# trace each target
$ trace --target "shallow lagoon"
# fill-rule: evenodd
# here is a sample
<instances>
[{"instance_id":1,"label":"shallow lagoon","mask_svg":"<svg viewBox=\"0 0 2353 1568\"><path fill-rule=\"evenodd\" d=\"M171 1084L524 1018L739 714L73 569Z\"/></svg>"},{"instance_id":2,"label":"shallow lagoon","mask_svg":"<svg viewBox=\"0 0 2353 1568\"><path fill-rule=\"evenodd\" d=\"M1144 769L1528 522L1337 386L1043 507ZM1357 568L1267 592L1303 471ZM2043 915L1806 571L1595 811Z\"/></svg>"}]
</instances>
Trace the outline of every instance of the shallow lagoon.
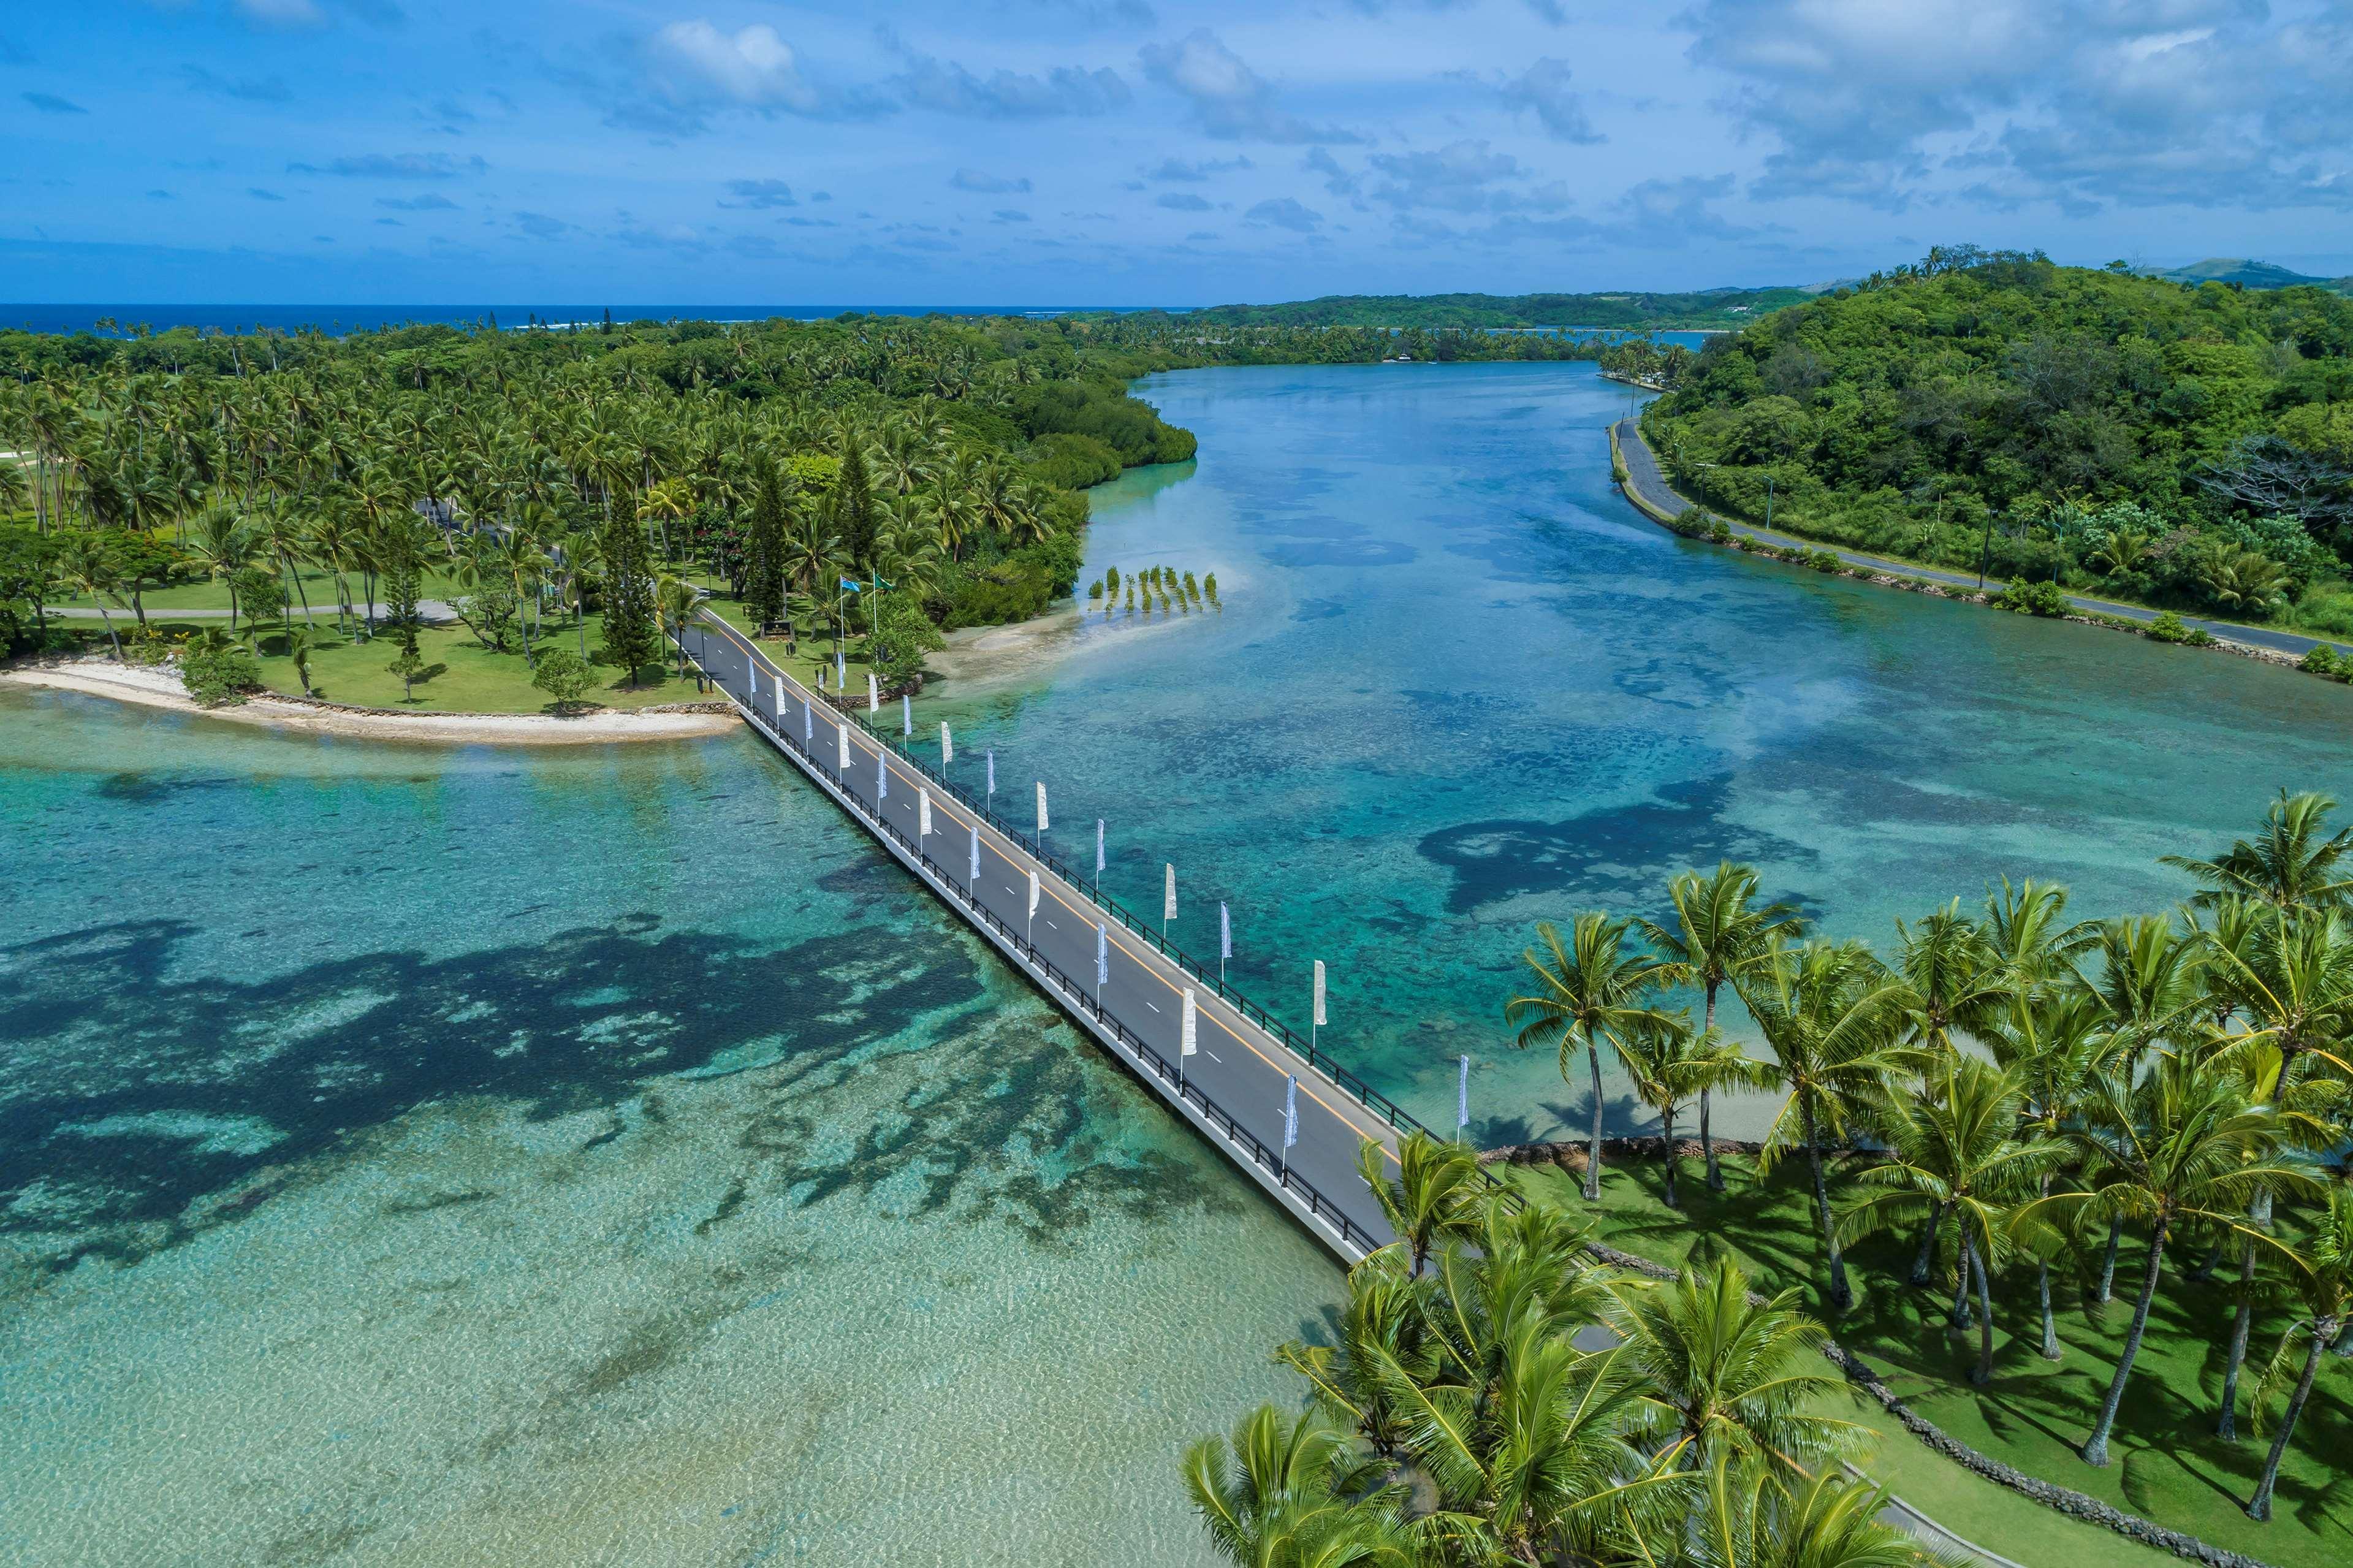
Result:
<instances>
[{"instance_id":1,"label":"shallow lagoon","mask_svg":"<svg viewBox=\"0 0 2353 1568\"><path fill-rule=\"evenodd\" d=\"M67 1563L1206 1562L1174 1482L1181 1443L1292 1387L1265 1351L1322 1319L1336 1271L748 738L585 755L400 748L289 738L61 695L0 694L0 864L15 920L0 945L0 1540L5 1555ZM1155 908L1163 862L1180 867L1180 938L1213 953L1216 898L1234 906L1238 978L1303 1021L1309 958L1333 964L1333 1045L1435 1120L1451 1116L1453 1054L1473 1054L1475 1130L1490 1142L1556 1129L1586 1103L1544 1062L1508 1051L1498 1016L1531 921L1596 903L1648 909L1667 870L1738 854L1839 931L1866 934L2003 874L2063 876L2088 910L2160 905L2179 888L2152 860L2250 820L2275 785L2342 787L2353 694L2285 672L1836 582L1676 540L1638 521L1609 491L1600 425L1621 401L1581 366L1219 371L1157 378L1148 392L1204 439L1198 465L1131 476L1101 494L1089 562L1218 571L1223 614L1082 626L1065 659L948 686L921 706L958 725L965 760L994 746L1008 789L1049 779L1066 858L1085 861L1094 817L1110 819L1114 891Z\"/></svg>"}]
</instances>

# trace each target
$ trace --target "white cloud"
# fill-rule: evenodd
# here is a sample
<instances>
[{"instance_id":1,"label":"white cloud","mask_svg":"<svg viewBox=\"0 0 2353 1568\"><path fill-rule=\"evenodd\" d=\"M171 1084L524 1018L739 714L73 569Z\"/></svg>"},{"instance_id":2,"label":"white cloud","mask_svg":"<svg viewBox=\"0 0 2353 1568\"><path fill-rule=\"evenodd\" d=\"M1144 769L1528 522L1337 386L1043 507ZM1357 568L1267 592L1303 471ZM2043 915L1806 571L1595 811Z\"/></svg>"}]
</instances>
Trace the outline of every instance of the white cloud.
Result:
<instances>
[{"instance_id":1,"label":"white cloud","mask_svg":"<svg viewBox=\"0 0 2353 1568\"><path fill-rule=\"evenodd\" d=\"M805 114L817 112L821 100L802 76L794 52L771 26L754 23L729 36L703 18L670 24L656 33L647 48L657 90L674 103L692 103L718 100L754 108L787 110Z\"/></svg>"},{"instance_id":2,"label":"white cloud","mask_svg":"<svg viewBox=\"0 0 2353 1568\"><path fill-rule=\"evenodd\" d=\"M1198 28L1176 44L1145 46L1139 56L1146 78L1187 98L1202 130L1214 138L1285 143L1353 143L1361 138L1335 127L1314 127L1280 108L1273 86L1259 75L1209 29Z\"/></svg>"}]
</instances>

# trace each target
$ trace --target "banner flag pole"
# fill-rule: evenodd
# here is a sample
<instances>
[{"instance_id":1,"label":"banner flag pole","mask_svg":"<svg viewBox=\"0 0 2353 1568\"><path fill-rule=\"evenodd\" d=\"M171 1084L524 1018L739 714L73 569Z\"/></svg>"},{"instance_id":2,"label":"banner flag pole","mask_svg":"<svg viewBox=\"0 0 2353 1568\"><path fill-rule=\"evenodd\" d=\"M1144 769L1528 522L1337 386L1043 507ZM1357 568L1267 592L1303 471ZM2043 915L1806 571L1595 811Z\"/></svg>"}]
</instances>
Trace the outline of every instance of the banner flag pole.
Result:
<instances>
[{"instance_id":1,"label":"banner flag pole","mask_svg":"<svg viewBox=\"0 0 2353 1568\"><path fill-rule=\"evenodd\" d=\"M1315 1048L1316 1033L1326 1022L1326 975L1324 963L1320 959L1314 962L1314 1001L1311 1031L1311 1052Z\"/></svg>"}]
</instances>

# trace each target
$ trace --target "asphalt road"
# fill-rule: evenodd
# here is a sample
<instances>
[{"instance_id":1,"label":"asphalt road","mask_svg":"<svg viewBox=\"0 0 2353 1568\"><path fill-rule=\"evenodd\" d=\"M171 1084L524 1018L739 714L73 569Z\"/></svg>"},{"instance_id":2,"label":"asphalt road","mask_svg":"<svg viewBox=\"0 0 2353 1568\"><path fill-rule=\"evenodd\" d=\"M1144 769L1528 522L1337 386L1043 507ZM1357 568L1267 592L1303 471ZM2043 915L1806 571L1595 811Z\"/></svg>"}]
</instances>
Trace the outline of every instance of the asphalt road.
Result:
<instances>
[{"instance_id":1,"label":"asphalt road","mask_svg":"<svg viewBox=\"0 0 2353 1568\"><path fill-rule=\"evenodd\" d=\"M934 787L931 790L932 833L920 842L934 874L980 904L1099 1002L1103 1012L1171 1063L1178 1060L1184 991L1196 993L1198 1052L1186 1062L1187 1082L1270 1150L1282 1149L1286 1075L1297 1075L1297 1143L1289 1150L1288 1168L1380 1245L1394 1236L1356 1169L1356 1150L1368 1137L1393 1150L1393 1132L1382 1117L1358 1103L1029 854L1021 843ZM913 842L918 839L921 792L931 783L863 729L817 701L729 630L698 623L690 651L710 675L786 738L796 756ZM1033 812L1035 776L1009 757L998 759L999 788L1011 811ZM984 757L961 751L949 777L976 795L983 793ZM1103 927L1107 975L1099 991L1095 983L1098 927ZM1040 894L1034 917L1029 911L1029 878L1037 870ZM970 875L975 833L979 842L979 876ZM1297 966L1305 985L1313 955L1300 955ZM1167 1098L1171 1086L1148 1075L1145 1080ZM838 764L845 733L850 759L847 769ZM878 801L878 768L889 787ZM751 670L757 660L757 692L752 691ZM1092 835L1064 829L1071 842Z\"/></svg>"},{"instance_id":2,"label":"asphalt road","mask_svg":"<svg viewBox=\"0 0 2353 1568\"><path fill-rule=\"evenodd\" d=\"M1615 427L1630 490L1651 508L1675 516L1693 504L1672 489L1634 419L1627 418ZM1735 534L1788 547L1829 548L1847 564L1895 576L1917 577L1977 592L1978 577L1847 550L1726 519ZM2186 626L2201 629L2219 639L2301 656L2325 640L2184 614L2180 618ZM2067 598L2079 610L2116 616L2144 623L2156 620L2158 610L2070 593ZM1987 577L1983 586L1988 592L2000 592L2006 585L2002 579ZM2345 643L2329 643L2340 652L2348 652Z\"/></svg>"}]
</instances>

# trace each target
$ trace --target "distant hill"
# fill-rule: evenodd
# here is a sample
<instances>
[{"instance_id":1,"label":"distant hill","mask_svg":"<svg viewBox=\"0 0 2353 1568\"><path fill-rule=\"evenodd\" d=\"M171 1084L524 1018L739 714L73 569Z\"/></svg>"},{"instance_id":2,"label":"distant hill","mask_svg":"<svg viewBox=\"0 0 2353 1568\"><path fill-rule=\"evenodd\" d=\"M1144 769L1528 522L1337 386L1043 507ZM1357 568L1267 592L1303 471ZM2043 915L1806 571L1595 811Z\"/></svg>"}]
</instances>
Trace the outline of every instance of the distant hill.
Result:
<instances>
[{"instance_id":1,"label":"distant hill","mask_svg":"<svg viewBox=\"0 0 2353 1568\"><path fill-rule=\"evenodd\" d=\"M2298 273L2269 262L2243 258L2209 258L2180 268L2151 270L2151 274L2172 281L2195 284L2211 281L2250 289L2268 290L2311 284L2344 291L2353 280L2327 278Z\"/></svg>"},{"instance_id":2,"label":"distant hill","mask_svg":"<svg viewBox=\"0 0 2353 1568\"><path fill-rule=\"evenodd\" d=\"M1263 305L1222 304L1190 313L1191 319L1234 325L1421 327L1521 327L1571 326L1619 329L1736 328L1771 312L1813 298L1813 291L1797 286L1754 289L1721 288L1692 292L1621 291L1502 296L1479 293L1453 293L1425 296L1326 296L1309 301Z\"/></svg>"}]
</instances>

